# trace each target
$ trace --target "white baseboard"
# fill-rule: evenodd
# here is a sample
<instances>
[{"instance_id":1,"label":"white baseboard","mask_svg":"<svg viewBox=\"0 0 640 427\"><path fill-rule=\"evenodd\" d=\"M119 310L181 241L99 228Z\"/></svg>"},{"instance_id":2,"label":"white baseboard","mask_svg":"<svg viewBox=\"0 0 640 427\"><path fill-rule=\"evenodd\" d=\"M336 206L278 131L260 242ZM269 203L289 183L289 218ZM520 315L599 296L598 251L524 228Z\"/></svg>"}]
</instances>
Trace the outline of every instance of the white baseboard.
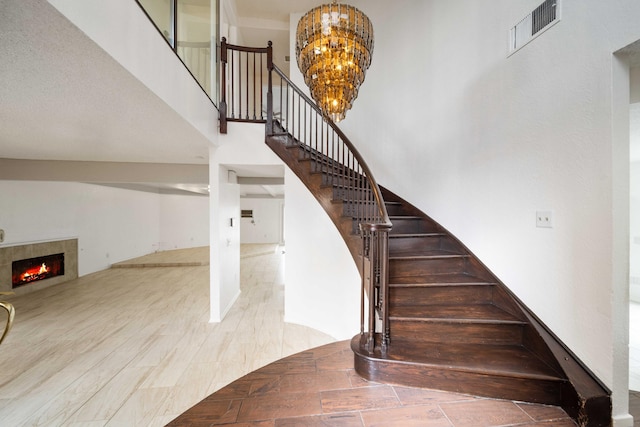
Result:
<instances>
[{"instance_id":1,"label":"white baseboard","mask_svg":"<svg viewBox=\"0 0 640 427\"><path fill-rule=\"evenodd\" d=\"M615 416L612 418L613 422L613 427L633 427L634 421L633 423L633 418L634 417L629 414L625 414L623 415L619 415Z\"/></svg>"},{"instance_id":2,"label":"white baseboard","mask_svg":"<svg viewBox=\"0 0 640 427\"><path fill-rule=\"evenodd\" d=\"M221 320L223 320L226 316L237 300L240 296L242 291L238 290L234 297L233 297L229 303L224 309L221 314Z\"/></svg>"}]
</instances>

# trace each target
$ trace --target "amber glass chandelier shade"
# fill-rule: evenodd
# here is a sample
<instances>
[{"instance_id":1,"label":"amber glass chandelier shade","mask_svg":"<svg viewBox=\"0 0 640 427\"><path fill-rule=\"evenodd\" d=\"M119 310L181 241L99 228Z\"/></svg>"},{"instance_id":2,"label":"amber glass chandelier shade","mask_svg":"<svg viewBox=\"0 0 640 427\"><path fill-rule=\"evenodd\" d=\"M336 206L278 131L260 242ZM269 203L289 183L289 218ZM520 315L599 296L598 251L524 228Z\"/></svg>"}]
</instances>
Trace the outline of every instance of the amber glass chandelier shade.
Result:
<instances>
[{"instance_id":1,"label":"amber glass chandelier shade","mask_svg":"<svg viewBox=\"0 0 640 427\"><path fill-rule=\"evenodd\" d=\"M373 28L369 18L355 7L334 2L313 8L299 20L296 35L296 53L298 65L313 98L322 111L334 121L338 122L343 119L357 97L359 88L365 78L365 74L370 65L374 45Z\"/></svg>"}]
</instances>

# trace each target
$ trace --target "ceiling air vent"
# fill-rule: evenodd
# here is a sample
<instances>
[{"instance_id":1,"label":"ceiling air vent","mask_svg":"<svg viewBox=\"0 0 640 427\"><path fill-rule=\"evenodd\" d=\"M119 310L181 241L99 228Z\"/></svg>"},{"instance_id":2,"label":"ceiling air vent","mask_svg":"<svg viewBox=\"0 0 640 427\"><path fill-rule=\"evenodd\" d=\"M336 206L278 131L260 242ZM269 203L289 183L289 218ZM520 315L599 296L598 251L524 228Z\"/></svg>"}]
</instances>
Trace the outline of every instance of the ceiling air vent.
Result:
<instances>
[{"instance_id":1,"label":"ceiling air vent","mask_svg":"<svg viewBox=\"0 0 640 427\"><path fill-rule=\"evenodd\" d=\"M548 29L560 20L560 8L561 0L546 0L536 8L511 29L509 35L509 55L514 53Z\"/></svg>"}]
</instances>

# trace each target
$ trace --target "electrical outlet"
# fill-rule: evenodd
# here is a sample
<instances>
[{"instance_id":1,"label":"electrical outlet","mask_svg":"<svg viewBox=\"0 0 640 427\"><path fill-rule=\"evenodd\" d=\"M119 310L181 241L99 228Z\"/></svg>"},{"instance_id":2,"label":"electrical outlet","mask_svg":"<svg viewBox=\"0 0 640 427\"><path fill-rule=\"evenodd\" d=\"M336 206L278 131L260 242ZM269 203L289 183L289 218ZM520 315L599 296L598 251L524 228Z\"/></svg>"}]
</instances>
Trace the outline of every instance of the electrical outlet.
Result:
<instances>
[{"instance_id":1,"label":"electrical outlet","mask_svg":"<svg viewBox=\"0 0 640 427\"><path fill-rule=\"evenodd\" d=\"M536 211L536 227L541 228L552 228L552 212L550 211Z\"/></svg>"},{"instance_id":2,"label":"electrical outlet","mask_svg":"<svg viewBox=\"0 0 640 427\"><path fill-rule=\"evenodd\" d=\"M5 237L5 233L3 229L0 229L0 243L2 243L3 242Z\"/></svg>"}]
</instances>

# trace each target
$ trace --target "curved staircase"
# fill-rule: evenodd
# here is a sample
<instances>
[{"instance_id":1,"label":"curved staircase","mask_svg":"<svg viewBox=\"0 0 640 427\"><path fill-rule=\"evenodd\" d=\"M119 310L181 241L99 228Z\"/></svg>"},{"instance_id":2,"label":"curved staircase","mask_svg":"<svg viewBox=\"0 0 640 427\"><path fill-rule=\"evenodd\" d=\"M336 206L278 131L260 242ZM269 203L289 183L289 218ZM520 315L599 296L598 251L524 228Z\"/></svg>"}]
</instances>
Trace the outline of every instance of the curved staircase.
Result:
<instances>
[{"instance_id":1,"label":"curved staircase","mask_svg":"<svg viewBox=\"0 0 640 427\"><path fill-rule=\"evenodd\" d=\"M341 131L317 111L314 104L304 95L267 59L270 89L267 96L266 127L266 143L302 181L323 207L343 237L363 277L362 330L351 341L356 371L365 378L376 381L560 406L581 426L609 426L611 422L611 393L518 298L502 283L456 238L444 228L414 206L376 183L361 157ZM234 120L232 111L226 114L225 120Z\"/></svg>"}]
</instances>

